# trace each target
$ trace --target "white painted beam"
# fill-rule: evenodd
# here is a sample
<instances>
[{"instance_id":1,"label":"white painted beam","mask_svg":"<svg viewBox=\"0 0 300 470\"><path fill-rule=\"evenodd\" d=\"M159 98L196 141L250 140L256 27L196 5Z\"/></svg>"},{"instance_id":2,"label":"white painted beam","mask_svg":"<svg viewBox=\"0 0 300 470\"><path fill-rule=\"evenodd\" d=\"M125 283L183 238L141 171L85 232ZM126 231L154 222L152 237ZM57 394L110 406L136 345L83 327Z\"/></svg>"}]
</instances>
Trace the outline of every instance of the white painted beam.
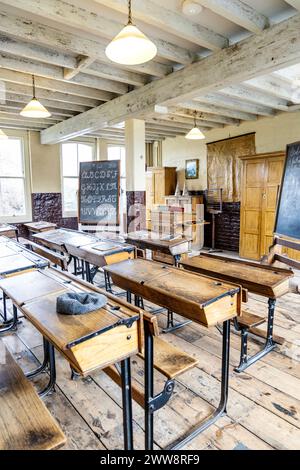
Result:
<instances>
[{"instance_id":1,"label":"white painted beam","mask_svg":"<svg viewBox=\"0 0 300 470\"><path fill-rule=\"evenodd\" d=\"M18 114L12 115L8 113L2 112L0 112L0 121L2 122L6 122L6 120L9 124L10 121L24 123L28 122L32 124L35 124L47 126L53 125L53 121L59 122L62 120L58 119L53 119L49 118L43 119L25 118L21 116Z\"/></svg>"},{"instance_id":2,"label":"white painted beam","mask_svg":"<svg viewBox=\"0 0 300 470\"><path fill-rule=\"evenodd\" d=\"M2 105L0 103L0 111L4 112L13 113L11 114L19 113L24 108L24 104L16 102L6 101L6 103ZM60 109L49 106L47 106L48 111L51 112L53 117L57 117L60 119L71 117L79 113L77 113L73 111Z\"/></svg>"},{"instance_id":3,"label":"white painted beam","mask_svg":"<svg viewBox=\"0 0 300 470\"><path fill-rule=\"evenodd\" d=\"M300 0L285 0L285 1L297 10L299 10L300 12Z\"/></svg>"},{"instance_id":4,"label":"white painted beam","mask_svg":"<svg viewBox=\"0 0 300 470\"><path fill-rule=\"evenodd\" d=\"M240 99L244 101L280 110L285 111L287 110L288 105L287 101L282 99L266 95L264 92L254 91L253 89L249 90L244 84L240 85L234 85L220 90L219 93L232 97Z\"/></svg>"},{"instance_id":5,"label":"white painted beam","mask_svg":"<svg viewBox=\"0 0 300 470\"><path fill-rule=\"evenodd\" d=\"M73 69L68 68L64 68L64 76L65 80L71 80L83 70L85 69L95 61L95 59L87 56L81 56L83 57L78 57L77 62L77 67Z\"/></svg>"},{"instance_id":6,"label":"white painted beam","mask_svg":"<svg viewBox=\"0 0 300 470\"><path fill-rule=\"evenodd\" d=\"M50 90L38 88L36 93L38 99L45 99L59 102L68 103L72 103L91 107L95 107L99 105L99 100L96 100L71 94L58 92L54 92ZM6 99L12 100L6 96L9 95L15 94L19 95L25 95L28 99L32 98L32 87L29 85L23 85L9 82L5 82L5 93Z\"/></svg>"},{"instance_id":7,"label":"white painted beam","mask_svg":"<svg viewBox=\"0 0 300 470\"><path fill-rule=\"evenodd\" d=\"M71 111L76 113L74 114L83 113L94 107L92 106L82 105L75 103L63 101L57 101L56 96L51 96L51 98L43 98L43 105L47 107L54 107L61 110L66 111ZM14 92L10 93L6 91L5 96L5 103L15 102L17 103L28 104L29 99L33 96L29 95L17 93L15 89Z\"/></svg>"},{"instance_id":8,"label":"white painted beam","mask_svg":"<svg viewBox=\"0 0 300 470\"><path fill-rule=\"evenodd\" d=\"M76 96L85 97L95 100L102 101L108 101L115 97L115 94L85 86L78 85L74 83L60 81L42 77L35 74L36 78L36 89L43 89L57 92L66 93ZM5 68L1 68L1 61L0 63L0 80L6 83L9 82L24 85L32 86L32 74L19 72Z\"/></svg>"},{"instance_id":9,"label":"white painted beam","mask_svg":"<svg viewBox=\"0 0 300 470\"><path fill-rule=\"evenodd\" d=\"M228 40L223 36L210 30L209 29L194 22L190 18L186 18L181 14L173 10L166 8L162 2L160 5L150 0L140 0L133 5L133 18L142 20L147 23L176 35L208 49L215 50L228 46ZM113 9L127 13L128 9L128 5L127 0L95 0L99 3Z\"/></svg>"},{"instance_id":10,"label":"white painted beam","mask_svg":"<svg viewBox=\"0 0 300 470\"><path fill-rule=\"evenodd\" d=\"M203 112L214 115L218 115L220 118L227 117L239 120L251 121L256 119L256 115L254 114L244 112L235 110L231 110L231 109L215 105L210 105L193 100L188 100L178 103L178 105L191 110L195 110L199 112Z\"/></svg>"},{"instance_id":11,"label":"white painted beam","mask_svg":"<svg viewBox=\"0 0 300 470\"><path fill-rule=\"evenodd\" d=\"M2 3L15 7L39 16L45 19L54 21L65 25L67 20L68 26L106 38L108 42L119 33L124 24L117 22L86 8L72 4L72 1L68 2L63 0L3 0ZM195 59L195 55L186 49L159 38L153 37L150 34L149 36L155 43L158 49L158 56L168 59L181 64L189 64Z\"/></svg>"},{"instance_id":12,"label":"white painted beam","mask_svg":"<svg viewBox=\"0 0 300 470\"><path fill-rule=\"evenodd\" d=\"M225 107L231 110L240 111L257 115L266 116L275 116L275 110L271 108L264 106L243 101L244 100L233 98L235 97L223 95L219 93L213 93L201 96L194 99L198 102L208 104L212 106L220 106Z\"/></svg>"},{"instance_id":13,"label":"white painted beam","mask_svg":"<svg viewBox=\"0 0 300 470\"><path fill-rule=\"evenodd\" d=\"M2 61L5 53L14 55L16 60L22 61L24 66L27 61L29 65L31 62L42 71L43 66L47 70L51 70L51 65L72 70L77 68L77 58L61 52L57 49L53 49L34 44L27 42L14 39L6 35L0 35L0 52L4 53L2 54L1 63ZM94 62L85 70L85 74L93 75L99 77L121 82L136 86L141 86L149 81L146 76L139 73L121 69L111 65L97 62ZM8 58L13 59L9 56L6 56Z\"/></svg>"},{"instance_id":14,"label":"white painted beam","mask_svg":"<svg viewBox=\"0 0 300 470\"><path fill-rule=\"evenodd\" d=\"M254 33L259 33L266 28L269 27L269 21L267 17L261 14L249 5L239 0L197 0L197 4L198 3L214 12L223 17Z\"/></svg>"},{"instance_id":15,"label":"white painted beam","mask_svg":"<svg viewBox=\"0 0 300 470\"><path fill-rule=\"evenodd\" d=\"M224 124L227 125L237 125L241 122L239 120L215 114L210 114L203 112L199 112L194 108L193 112L191 109L190 109L182 107L175 107L173 111L173 108L169 108L171 112L179 116L181 116L193 118L195 114L195 111L197 111L197 119L205 120L207 121Z\"/></svg>"},{"instance_id":16,"label":"white painted beam","mask_svg":"<svg viewBox=\"0 0 300 470\"><path fill-rule=\"evenodd\" d=\"M9 108L7 108L3 110L0 105L0 119L11 119L20 120L24 121L24 117L20 116L20 111L17 110L13 111ZM59 116L52 114L51 117L47 118L47 124L52 125L53 125L58 122L63 121L67 117ZM40 122L40 119L37 121Z\"/></svg>"},{"instance_id":17,"label":"white painted beam","mask_svg":"<svg viewBox=\"0 0 300 470\"><path fill-rule=\"evenodd\" d=\"M102 127L115 124L133 116L141 116L153 112L155 105L160 104L169 105L176 101L206 94L250 79L260 75L265 75L273 71L298 63L300 59L300 15L297 15L264 31L258 36L252 36L238 44L233 45L164 78L133 91L99 107L68 120L42 132L41 139L43 143L53 143L100 129Z\"/></svg>"},{"instance_id":18,"label":"white painted beam","mask_svg":"<svg viewBox=\"0 0 300 470\"><path fill-rule=\"evenodd\" d=\"M74 33L65 32L37 22L27 20L16 16L10 15L4 12L0 12L0 32L7 35L26 41L37 43L51 48L55 48L66 53L74 53L78 55L83 55L92 57L105 63L111 63L105 53L107 42L99 39L95 40L89 39ZM172 67L152 61L138 66L129 66L127 67L121 66L118 68L131 70L159 77L163 77L172 71Z\"/></svg>"},{"instance_id":19,"label":"white painted beam","mask_svg":"<svg viewBox=\"0 0 300 470\"><path fill-rule=\"evenodd\" d=\"M294 86L286 80L275 74L269 74L271 75L255 78L244 83L246 86L262 92L272 96L278 97L284 100L289 101L293 103L300 103L300 88Z\"/></svg>"}]
</instances>

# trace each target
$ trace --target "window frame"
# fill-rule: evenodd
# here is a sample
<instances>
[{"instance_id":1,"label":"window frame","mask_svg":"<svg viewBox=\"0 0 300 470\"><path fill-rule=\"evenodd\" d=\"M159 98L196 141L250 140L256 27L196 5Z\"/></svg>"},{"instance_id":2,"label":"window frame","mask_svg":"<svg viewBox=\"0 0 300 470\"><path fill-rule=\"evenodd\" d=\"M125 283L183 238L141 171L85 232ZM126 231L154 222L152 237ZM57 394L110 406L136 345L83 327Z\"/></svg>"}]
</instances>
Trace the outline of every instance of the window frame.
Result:
<instances>
[{"instance_id":1,"label":"window frame","mask_svg":"<svg viewBox=\"0 0 300 470\"><path fill-rule=\"evenodd\" d=\"M78 207L76 211L66 211L65 209L64 198L64 180L65 178L72 179L77 179L79 183L79 173L78 176L64 176L63 171L63 145L72 144L77 144L77 163L79 163L78 154L78 145L82 144L85 145L92 147L92 158L91 162L96 160L96 147L95 142L81 141L75 140L71 140L66 142L61 143L60 148L60 167L61 183L62 205L62 217L65 218L78 217Z\"/></svg>"},{"instance_id":2,"label":"window frame","mask_svg":"<svg viewBox=\"0 0 300 470\"><path fill-rule=\"evenodd\" d=\"M31 167L30 165L28 133L21 133L15 132L5 129L4 131L7 136L9 140L19 140L21 143L21 148L23 164L23 177L3 176L2 179L23 179L24 183L25 199L25 214L21 215L13 216L2 216L0 213L0 223L18 224L30 221L32 220L32 203L31 196L32 192L31 175Z\"/></svg>"}]
</instances>

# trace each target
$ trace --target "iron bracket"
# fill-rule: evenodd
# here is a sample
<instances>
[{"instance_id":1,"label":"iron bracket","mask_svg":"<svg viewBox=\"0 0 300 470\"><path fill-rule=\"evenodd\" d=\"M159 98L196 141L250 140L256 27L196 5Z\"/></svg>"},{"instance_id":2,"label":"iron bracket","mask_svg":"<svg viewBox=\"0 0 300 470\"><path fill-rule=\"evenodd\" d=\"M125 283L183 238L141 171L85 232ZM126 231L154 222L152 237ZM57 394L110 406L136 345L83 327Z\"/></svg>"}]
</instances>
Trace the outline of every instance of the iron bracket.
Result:
<instances>
[{"instance_id":1,"label":"iron bracket","mask_svg":"<svg viewBox=\"0 0 300 470\"><path fill-rule=\"evenodd\" d=\"M151 413L153 413L158 410L162 408L170 399L174 390L175 384L176 383L172 380L168 380L165 384L164 389L162 392L155 396L150 399L148 404L148 408Z\"/></svg>"}]
</instances>

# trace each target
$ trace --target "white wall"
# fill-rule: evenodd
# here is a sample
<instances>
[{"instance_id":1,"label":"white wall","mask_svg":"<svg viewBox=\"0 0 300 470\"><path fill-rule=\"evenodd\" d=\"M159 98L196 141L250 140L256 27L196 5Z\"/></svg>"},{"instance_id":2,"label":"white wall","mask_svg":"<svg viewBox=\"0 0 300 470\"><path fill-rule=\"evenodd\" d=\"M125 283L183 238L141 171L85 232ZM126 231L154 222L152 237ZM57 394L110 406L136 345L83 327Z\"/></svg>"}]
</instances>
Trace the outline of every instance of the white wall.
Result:
<instances>
[{"instance_id":1,"label":"white wall","mask_svg":"<svg viewBox=\"0 0 300 470\"><path fill-rule=\"evenodd\" d=\"M195 158L199 158L199 180L186 180L188 190L202 190L207 188L207 143L253 132L256 132L256 153L272 152L285 150L287 144L300 140L300 112L293 113L284 113L272 118L260 118L255 121L245 122L238 126L230 126L219 129L215 129L209 132L205 131L206 139L202 141L189 141L183 137L178 137L175 139L166 139L163 143L163 166L177 166L178 170L178 179L182 190L185 179L184 176L185 160Z\"/></svg>"}]
</instances>

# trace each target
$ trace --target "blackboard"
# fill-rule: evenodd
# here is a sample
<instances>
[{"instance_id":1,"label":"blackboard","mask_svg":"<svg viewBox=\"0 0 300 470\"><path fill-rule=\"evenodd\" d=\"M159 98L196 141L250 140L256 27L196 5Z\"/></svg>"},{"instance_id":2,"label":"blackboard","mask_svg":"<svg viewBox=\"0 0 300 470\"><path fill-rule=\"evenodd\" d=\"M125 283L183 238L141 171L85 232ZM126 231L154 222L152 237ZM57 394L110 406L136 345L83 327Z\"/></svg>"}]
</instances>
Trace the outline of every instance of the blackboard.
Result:
<instances>
[{"instance_id":1,"label":"blackboard","mask_svg":"<svg viewBox=\"0 0 300 470\"><path fill-rule=\"evenodd\" d=\"M284 171L276 217L275 230L276 235L288 237L296 239L300 239L300 142L287 145L287 153Z\"/></svg>"},{"instance_id":2,"label":"blackboard","mask_svg":"<svg viewBox=\"0 0 300 470\"><path fill-rule=\"evenodd\" d=\"M120 160L112 160L110 161L97 161L80 163L79 184L79 222L82 223L104 225L119 225L120 182Z\"/></svg>"}]
</instances>

